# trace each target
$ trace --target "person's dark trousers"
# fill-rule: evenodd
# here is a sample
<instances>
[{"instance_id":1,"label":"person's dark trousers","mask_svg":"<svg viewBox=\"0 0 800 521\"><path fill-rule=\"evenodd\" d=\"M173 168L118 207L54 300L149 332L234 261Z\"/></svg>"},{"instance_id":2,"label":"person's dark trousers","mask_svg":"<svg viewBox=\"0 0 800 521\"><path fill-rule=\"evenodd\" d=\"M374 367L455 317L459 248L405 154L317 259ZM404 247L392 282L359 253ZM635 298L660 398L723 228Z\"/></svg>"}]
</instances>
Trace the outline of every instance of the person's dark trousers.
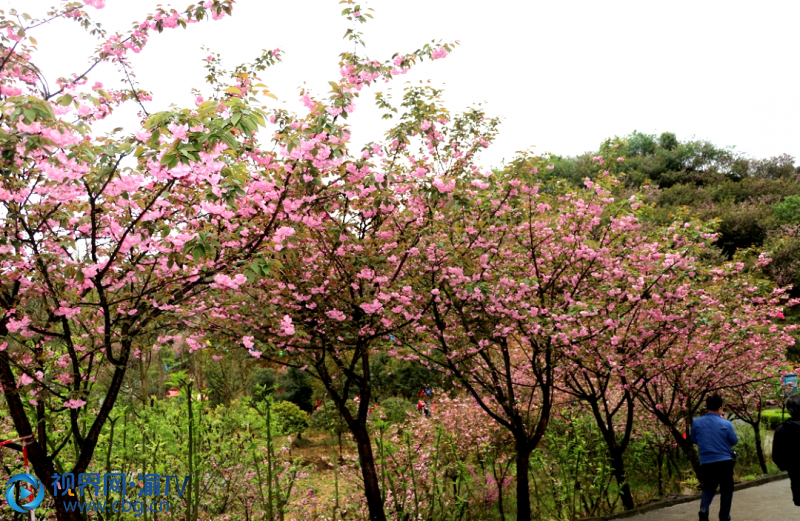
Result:
<instances>
[{"instance_id":1,"label":"person's dark trousers","mask_svg":"<svg viewBox=\"0 0 800 521\"><path fill-rule=\"evenodd\" d=\"M710 506L718 488L720 489L720 504L719 519L722 521L729 521L733 494L734 490L734 464L733 460L729 460L707 464L701 464L700 469L703 480L703 488L701 497L700 514L700 520L708 520Z\"/></svg>"},{"instance_id":2,"label":"person's dark trousers","mask_svg":"<svg viewBox=\"0 0 800 521\"><path fill-rule=\"evenodd\" d=\"M789 470L789 475L793 497L794 504L797 506L800 506L800 470Z\"/></svg>"}]
</instances>

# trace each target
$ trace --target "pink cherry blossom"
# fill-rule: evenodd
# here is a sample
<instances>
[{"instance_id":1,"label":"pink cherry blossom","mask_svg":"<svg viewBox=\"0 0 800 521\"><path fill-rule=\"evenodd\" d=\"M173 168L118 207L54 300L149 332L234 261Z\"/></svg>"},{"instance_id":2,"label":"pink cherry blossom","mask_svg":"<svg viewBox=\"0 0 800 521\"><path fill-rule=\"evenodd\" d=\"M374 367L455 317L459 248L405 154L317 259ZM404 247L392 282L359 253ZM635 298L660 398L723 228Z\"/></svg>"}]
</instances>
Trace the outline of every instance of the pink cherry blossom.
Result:
<instances>
[{"instance_id":1,"label":"pink cherry blossom","mask_svg":"<svg viewBox=\"0 0 800 521\"><path fill-rule=\"evenodd\" d=\"M445 58L448 54L447 50L443 47L440 47L436 49L431 53L431 58L435 60L438 59Z\"/></svg>"},{"instance_id":2,"label":"pink cherry blossom","mask_svg":"<svg viewBox=\"0 0 800 521\"><path fill-rule=\"evenodd\" d=\"M455 188L455 180L450 180L452 181L446 182L440 178L435 178L432 184L436 187L439 192L443 193L452 192Z\"/></svg>"},{"instance_id":3,"label":"pink cherry blossom","mask_svg":"<svg viewBox=\"0 0 800 521\"><path fill-rule=\"evenodd\" d=\"M279 336L291 336L295 334L295 330L294 326L292 322L292 318L288 315L284 315L283 319L281 319L280 324L280 331Z\"/></svg>"},{"instance_id":4,"label":"pink cherry blossom","mask_svg":"<svg viewBox=\"0 0 800 521\"><path fill-rule=\"evenodd\" d=\"M384 307L379 301L375 300L375 301L368 303L363 303L359 305L366 313L371 314L377 313L379 311Z\"/></svg>"},{"instance_id":5,"label":"pink cherry blossom","mask_svg":"<svg viewBox=\"0 0 800 521\"><path fill-rule=\"evenodd\" d=\"M181 141L185 140L187 136L188 126L187 124L177 125L171 122L168 126L169 131L172 133L173 137L176 141Z\"/></svg>"},{"instance_id":6,"label":"pink cherry blossom","mask_svg":"<svg viewBox=\"0 0 800 521\"><path fill-rule=\"evenodd\" d=\"M347 318L345 314L339 310L334 309L332 310L326 311L325 314L330 318L339 321L343 321Z\"/></svg>"}]
</instances>

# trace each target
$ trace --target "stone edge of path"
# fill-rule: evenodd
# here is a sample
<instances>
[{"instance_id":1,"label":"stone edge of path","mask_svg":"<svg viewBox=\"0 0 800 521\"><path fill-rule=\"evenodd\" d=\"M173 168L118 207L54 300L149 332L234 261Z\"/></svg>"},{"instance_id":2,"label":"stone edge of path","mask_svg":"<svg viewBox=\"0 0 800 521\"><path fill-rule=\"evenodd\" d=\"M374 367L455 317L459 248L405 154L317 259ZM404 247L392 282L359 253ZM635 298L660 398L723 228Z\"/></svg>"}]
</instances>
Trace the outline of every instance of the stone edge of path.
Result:
<instances>
[{"instance_id":1,"label":"stone edge of path","mask_svg":"<svg viewBox=\"0 0 800 521\"><path fill-rule=\"evenodd\" d=\"M610 521L632 517L652 511L693 501L700 499L700 495L696 494L653 503L628 511L607 516L584 518L579 521ZM787 472L773 475L760 478L735 485L734 490L738 491L789 478Z\"/></svg>"}]
</instances>

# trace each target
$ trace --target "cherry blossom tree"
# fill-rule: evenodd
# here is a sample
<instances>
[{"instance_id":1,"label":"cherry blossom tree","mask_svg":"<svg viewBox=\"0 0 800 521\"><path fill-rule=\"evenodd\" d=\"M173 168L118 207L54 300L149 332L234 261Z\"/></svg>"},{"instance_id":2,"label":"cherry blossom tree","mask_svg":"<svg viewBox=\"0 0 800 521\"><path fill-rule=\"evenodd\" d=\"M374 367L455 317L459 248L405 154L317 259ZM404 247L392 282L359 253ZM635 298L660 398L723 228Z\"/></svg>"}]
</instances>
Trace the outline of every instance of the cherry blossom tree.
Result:
<instances>
[{"instance_id":1,"label":"cherry blossom tree","mask_svg":"<svg viewBox=\"0 0 800 521\"><path fill-rule=\"evenodd\" d=\"M706 396L714 392L725 394L727 389L741 389L761 381L769 374L777 374L786 349L795 343L791 336L792 327L782 328L774 323L774 318L781 315L783 306L795 305L796 301L789 300L784 289L773 289L771 284L746 273L744 263L737 262L692 273L692 283L679 288L675 296L683 302L668 326L674 333L655 340L642 354L644 361L635 370L640 376L636 394L638 401L667 428L701 480L698 455L689 437L692 418L704 408ZM770 260L762 256L756 267L764 266Z\"/></svg>"},{"instance_id":2,"label":"cherry blossom tree","mask_svg":"<svg viewBox=\"0 0 800 521\"><path fill-rule=\"evenodd\" d=\"M697 252L708 246L713 236L707 226L686 221L686 225L660 230L636 224L623 231L607 229L609 254L606 269L595 271L594 279L603 281L604 287L591 299L593 310L581 320L590 333L585 341L578 343L568 352L560 386L563 391L583 401L588 405L606 444L623 505L627 511L635 507L625 469L624 455L634 433L636 421L636 389L651 373L638 369L648 362L642 355L658 343L662 348L672 346L670 340L683 333L672 326L672 321L679 317L683 306L680 289L690 283L692 274L698 269ZM664 350L654 349L654 357L664 356Z\"/></svg>"},{"instance_id":3,"label":"cherry blossom tree","mask_svg":"<svg viewBox=\"0 0 800 521\"><path fill-rule=\"evenodd\" d=\"M634 196L630 201L615 201L608 189L616 182L607 170L584 191L564 191L550 186L545 194L535 175L548 167L539 159L518 161L511 175L487 174L486 179L453 178L451 215L440 209L437 251L429 256L438 267L425 278L435 299L418 337L405 339L405 348L450 372L484 409L487 414L510 431L516 443L518 519L529 517L527 474L529 456L543 438L560 389L587 402L607 444L625 508L633 508L633 499L626 481L623 456L632 434L636 391L663 377L663 368L650 368L651 361L670 356L685 340L693 309L685 304L686 293L694 289L698 265L693 255L713 238L709 228L696 223L663 230L644 230L636 211L641 205ZM771 329L760 339L781 346L787 336ZM748 360L775 360L775 352L762 352ZM718 275L722 281L738 280L736 271ZM730 304L715 309L731 321ZM704 349L692 343L692 355Z\"/></svg>"},{"instance_id":4,"label":"cherry blossom tree","mask_svg":"<svg viewBox=\"0 0 800 521\"><path fill-rule=\"evenodd\" d=\"M225 331L245 329L243 344L255 355L306 370L321 382L347 424L356 442L371 519L384 519L383 502L375 467L372 445L366 422L373 400L370 360L374 351L388 351L396 335L415 324L430 307L432 295L419 292L420 262L430 249L431 210L440 198L436 177L427 172L437 166L423 159L415 160L401 139L392 139L385 145L369 144L360 158L343 157L342 174L330 183L323 202L303 210L304 216L291 226L267 262L271 266L270 277L259 277L255 287L237 298L231 291L218 305L219 315L234 318L238 328L224 327ZM423 136L426 141L442 142L445 135L451 138L450 149L473 150L487 139L478 130L484 115L476 110L457 117L447 126L443 114L430 114L415 107L439 93L434 90L412 88L405 94L403 106L410 109L390 136ZM355 412L347 405L355 399L358 403ZM459 129L475 125L469 133Z\"/></svg>"},{"instance_id":5,"label":"cherry blossom tree","mask_svg":"<svg viewBox=\"0 0 800 521\"><path fill-rule=\"evenodd\" d=\"M449 45L426 47L381 62L347 53L342 54L341 77L326 99L319 101L304 93L303 100L310 112L303 119L286 114L280 134L290 144L280 149L279 160L288 162L297 175L321 178L326 191L313 203L298 209L292 222L278 229L270 248L263 250L247 271L251 285L217 286L220 290L195 309L207 309L218 341L235 339L254 356L305 370L320 381L356 441L370 520L386 519L367 420L373 399L370 363L373 352L384 350L398 332L414 324L431 304L431 294L417 292L420 260L428 254L432 213L440 198L441 169L469 170L476 151L489 144L497 122L486 118L478 109L453 117L437 102L441 91L426 87L407 88L398 107L388 97L378 96L378 105L388 117L398 119L384 140L369 143L355 155L347 149L351 130L339 117L352 113L360 90L379 80L388 81L424 58L437 59L447 55ZM349 8L344 13L351 19L363 20ZM202 319L194 324L199 331L209 326ZM360 39L359 32L347 34Z\"/></svg>"},{"instance_id":6,"label":"cherry blossom tree","mask_svg":"<svg viewBox=\"0 0 800 521\"><path fill-rule=\"evenodd\" d=\"M0 69L2 175L0 179L0 384L18 437L23 437L35 474L48 485L57 465L78 474L87 471L103 428L120 393L126 370L172 321L173 312L214 284L241 284L244 265L259 251L317 188L311 179L301 178L259 148L255 131L266 124L266 115L251 103L258 81L255 73L279 60L279 52L268 51L252 65L239 67L233 75L233 85L193 108L148 114L144 105L150 95L136 88L126 55L142 50L152 33L230 14L232 2L215 0L179 12L160 8L127 33L110 34L92 22L82 3L66 2L40 20L12 11L0 21L5 28ZM57 80L54 91L34 63L35 32L56 18L72 19L99 39L99 47L86 71ZM127 101L140 104L141 127L133 134L96 135L92 126ZM88 83L94 66L106 62L116 65L123 74L124 88L118 90ZM80 519L80 514L65 511L63 495L54 497L57 519ZM85 3L99 9L105 3L99 0ZM21 443L7 446L22 451Z\"/></svg>"},{"instance_id":7,"label":"cherry blossom tree","mask_svg":"<svg viewBox=\"0 0 800 521\"><path fill-rule=\"evenodd\" d=\"M546 434L547 425L559 395L557 391L569 355L578 356L579 345L594 341L614 324L591 324L605 304L613 311L621 286L629 285L626 272L618 267L619 254L637 243L623 239L638 226L630 211L613 211L614 200L603 186L587 181L587 191L555 193L541 193L537 172L548 167L541 159L527 160L506 173L486 173L485 178L453 179L455 189L450 195L450 216L440 211L436 260L440 269L430 270L427 279L431 293L436 295L424 329L418 329L419 337L406 339L405 347L452 374L492 419L508 430L516 443L517 519L530 519L529 476L530 455ZM621 316L633 313L635 306L629 304L614 312Z\"/></svg>"},{"instance_id":8,"label":"cherry blossom tree","mask_svg":"<svg viewBox=\"0 0 800 521\"><path fill-rule=\"evenodd\" d=\"M762 420L762 414L770 399L774 397L779 398L780 383L776 375L776 367L768 366L769 373L760 375L756 374L748 374L741 385L733 386L725 391L726 405L735 415L753 429L757 458L762 472L766 474L768 470L763 448L764 441L761 434Z\"/></svg>"}]
</instances>

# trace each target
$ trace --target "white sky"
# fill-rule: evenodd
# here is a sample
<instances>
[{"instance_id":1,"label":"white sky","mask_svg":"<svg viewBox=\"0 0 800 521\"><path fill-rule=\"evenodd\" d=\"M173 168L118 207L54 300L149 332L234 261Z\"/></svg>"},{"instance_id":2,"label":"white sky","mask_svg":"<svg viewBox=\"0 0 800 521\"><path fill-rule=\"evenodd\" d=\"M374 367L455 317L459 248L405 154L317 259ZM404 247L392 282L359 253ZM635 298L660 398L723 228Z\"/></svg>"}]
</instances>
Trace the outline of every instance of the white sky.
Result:
<instances>
[{"instance_id":1,"label":"white sky","mask_svg":"<svg viewBox=\"0 0 800 521\"><path fill-rule=\"evenodd\" d=\"M445 101L451 111L487 101L489 114L503 117L499 141L483 155L484 166L496 166L522 148L570 155L596 149L603 139L637 130L650 133L675 132L679 139L704 138L760 158L786 153L800 157L800 47L796 37L800 14L800 1L683 0L516 0L371 0L375 20L359 27L365 32L368 56L383 60L395 52L410 52L431 39L462 42L448 58L423 64L393 84L395 93L406 80L445 84ZM190 87L203 87L202 44L222 54L227 66L254 58L261 49L284 49L284 61L261 77L286 107L300 112L297 89L305 83L317 96L328 92L327 80L338 80L338 53L353 46L341 39L349 23L338 15L343 7L334 0L238 0L232 17L153 35L145 50L132 58L141 86L156 93L151 112L171 105L193 106ZM93 46L92 40L73 24L60 22L34 32L41 50L34 60L50 79L84 69ZM127 29L133 20L142 21L157 3L149 0L108 0L105 10L86 9L109 30ZM380 139L387 124L370 108L372 95L364 93L352 120L355 143ZM4 3L33 14L52 4L53 0L0 0ZM109 82L108 71L99 71L89 79ZM171 5L184 9L189 1ZM127 118L120 114L114 126Z\"/></svg>"}]
</instances>

